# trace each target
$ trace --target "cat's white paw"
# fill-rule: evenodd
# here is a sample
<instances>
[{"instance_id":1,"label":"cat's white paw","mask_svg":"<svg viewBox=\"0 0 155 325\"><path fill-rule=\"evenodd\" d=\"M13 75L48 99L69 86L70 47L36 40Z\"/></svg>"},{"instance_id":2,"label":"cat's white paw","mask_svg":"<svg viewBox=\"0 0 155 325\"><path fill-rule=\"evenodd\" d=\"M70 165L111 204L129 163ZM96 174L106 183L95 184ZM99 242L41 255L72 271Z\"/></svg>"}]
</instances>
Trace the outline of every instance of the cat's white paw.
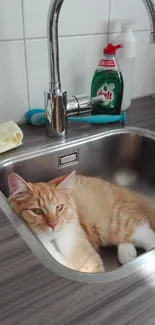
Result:
<instances>
[{"instance_id":1,"label":"cat's white paw","mask_svg":"<svg viewBox=\"0 0 155 325\"><path fill-rule=\"evenodd\" d=\"M118 245L118 257L119 261L122 265L127 263L131 261L136 258L137 254L137 252L133 244L131 243L122 243Z\"/></svg>"},{"instance_id":2,"label":"cat's white paw","mask_svg":"<svg viewBox=\"0 0 155 325\"><path fill-rule=\"evenodd\" d=\"M144 224L139 224L136 229L135 233L133 234L132 239L136 247L142 248L148 251L155 248L155 234L154 232L150 227L149 223L142 223Z\"/></svg>"}]
</instances>

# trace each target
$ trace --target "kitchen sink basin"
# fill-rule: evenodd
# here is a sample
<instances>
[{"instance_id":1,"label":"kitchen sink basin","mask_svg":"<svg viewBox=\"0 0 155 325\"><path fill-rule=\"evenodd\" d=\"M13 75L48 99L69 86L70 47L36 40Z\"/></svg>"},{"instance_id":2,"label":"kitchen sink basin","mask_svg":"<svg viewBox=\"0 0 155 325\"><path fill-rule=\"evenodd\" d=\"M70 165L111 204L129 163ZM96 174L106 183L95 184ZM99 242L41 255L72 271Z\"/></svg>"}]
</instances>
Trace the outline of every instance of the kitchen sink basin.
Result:
<instances>
[{"instance_id":1,"label":"kitchen sink basin","mask_svg":"<svg viewBox=\"0 0 155 325\"><path fill-rule=\"evenodd\" d=\"M155 250L145 253L139 251L139 256L133 261L123 266L120 266L117 259L117 249L113 247L105 248L101 248L101 255L104 260L104 264L106 272L102 274L88 274L71 270L59 264L54 259L31 231L19 217L12 211L7 202L8 194L9 193L7 180L9 172L13 171L17 173L27 181L33 182L42 181L48 181L56 177L75 170L80 174L100 177L111 182L128 187L145 194L153 198L155 195L155 133L141 129L133 128L121 128L123 129L108 130L92 136L90 134L79 138L69 139L63 143L59 141L36 147L30 148L24 151L13 151L8 154L2 155L0 161L0 208L14 226L30 248L34 254L46 267L60 275L69 278L73 280L89 282L106 282L113 281L124 278L147 265L147 263L155 263Z\"/></svg>"}]
</instances>

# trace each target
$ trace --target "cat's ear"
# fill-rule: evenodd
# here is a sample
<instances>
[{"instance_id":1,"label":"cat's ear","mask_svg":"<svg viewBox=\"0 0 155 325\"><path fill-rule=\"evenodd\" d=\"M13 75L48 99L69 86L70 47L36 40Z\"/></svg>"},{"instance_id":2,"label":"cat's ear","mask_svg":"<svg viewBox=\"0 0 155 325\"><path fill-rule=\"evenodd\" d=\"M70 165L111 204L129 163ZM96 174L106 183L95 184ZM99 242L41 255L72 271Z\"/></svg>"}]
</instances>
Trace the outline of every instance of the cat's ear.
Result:
<instances>
[{"instance_id":1,"label":"cat's ear","mask_svg":"<svg viewBox=\"0 0 155 325\"><path fill-rule=\"evenodd\" d=\"M8 178L8 182L10 193L10 195L11 197L22 196L27 192L31 190L32 191L31 187L18 175L17 174L12 172L9 176Z\"/></svg>"},{"instance_id":2,"label":"cat's ear","mask_svg":"<svg viewBox=\"0 0 155 325\"><path fill-rule=\"evenodd\" d=\"M68 175L57 187L59 189L65 190L65 189L69 190L73 188L74 188L76 179L76 172L74 171Z\"/></svg>"}]
</instances>

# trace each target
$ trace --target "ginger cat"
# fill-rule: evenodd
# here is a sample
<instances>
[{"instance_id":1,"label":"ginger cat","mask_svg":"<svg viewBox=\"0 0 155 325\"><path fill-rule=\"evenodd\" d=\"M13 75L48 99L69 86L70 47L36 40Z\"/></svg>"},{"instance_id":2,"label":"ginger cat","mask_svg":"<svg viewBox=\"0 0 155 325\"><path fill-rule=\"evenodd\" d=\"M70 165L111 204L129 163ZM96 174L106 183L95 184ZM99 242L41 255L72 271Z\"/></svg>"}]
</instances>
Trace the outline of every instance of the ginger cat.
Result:
<instances>
[{"instance_id":1,"label":"ginger cat","mask_svg":"<svg viewBox=\"0 0 155 325\"><path fill-rule=\"evenodd\" d=\"M114 185L95 177L88 177L77 175L74 171L70 175L57 178L47 183L27 183L20 177L12 172L9 177L9 181L10 195L9 202L11 206L18 215L24 219L29 226L57 261L70 268L84 272L104 272L103 264L97 251L100 245L118 245L118 258L121 264L125 264L133 259L138 255L135 247L140 247L147 251L155 247L155 205L152 200L125 188Z\"/></svg>"}]
</instances>

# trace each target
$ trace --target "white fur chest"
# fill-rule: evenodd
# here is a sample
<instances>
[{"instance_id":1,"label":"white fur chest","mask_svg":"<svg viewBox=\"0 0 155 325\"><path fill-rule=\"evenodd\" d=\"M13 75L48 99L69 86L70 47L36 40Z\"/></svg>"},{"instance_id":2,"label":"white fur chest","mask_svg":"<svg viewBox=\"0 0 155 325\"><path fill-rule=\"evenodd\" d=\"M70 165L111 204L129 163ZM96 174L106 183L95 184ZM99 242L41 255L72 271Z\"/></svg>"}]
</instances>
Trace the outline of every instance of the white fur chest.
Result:
<instances>
[{"instance_id":1,"label":"white fur chest","mask_svg":"<svg viewBox=\"0 0 155 325\"><path fill-rule=\"evenodd\" d=\"M78 229L78 224L74 222L68 224L66 224L61 231L62 232L55 232L55 234L54 239L57 247L59 251L63 256L67 258L71 253L73 249L76 242L77 233Z\"/></svg>"},{"instance_id":2,"label":"white fur chest","mask_svg":"<svg viewBox=\"0 0 155 325\"><path fill-rule=\"evenodd\" d=\"M40 239L43 244L45 244L49 242L52 242L54 239L54 232L49 226L48 230L44 231L40 231L36 232L37 237Z\"/></svg>"}]
</instances>

